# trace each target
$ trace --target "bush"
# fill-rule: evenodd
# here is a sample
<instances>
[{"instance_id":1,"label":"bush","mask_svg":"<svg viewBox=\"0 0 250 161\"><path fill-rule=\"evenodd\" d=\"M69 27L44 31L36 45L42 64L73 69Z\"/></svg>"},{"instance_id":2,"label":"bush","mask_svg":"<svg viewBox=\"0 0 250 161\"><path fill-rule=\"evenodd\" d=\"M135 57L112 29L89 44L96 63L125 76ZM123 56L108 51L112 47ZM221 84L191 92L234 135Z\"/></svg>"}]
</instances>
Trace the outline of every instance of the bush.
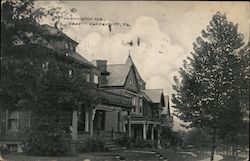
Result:
<instances>
[{"instance_id":1,"label":"bush","mask_svg":"<svg viewBox=\"0 0 250 161\"><path fill-rule=\"evenodd\" d=\"M131 141L131 138L130 140L128 136L124 136L122 137L121 137L115 140L117 144L123 147L129 147L129 145Z\"/></svg>"},{"instance_id":2,"label":"bush","mask_svg":"<svg viewBox=\"0 0 250 161\"><path fill-rule=\"evenodd\" d=\"M105 151L105 149L104 145L105 145L104 141L100 140L92 139L94 138L90 138L86 140L87 141L81 142L79 143L77 148L79 152L100 152Z\"/></svg>"},{"instance_id":3,"label":"bush","mask_svg":"<svg viewBox=\"0 0 250 161\"><path fill-rule=\"evenodd\" d=\"M136 148L153 148L155 144L155 142L151 140L138 139L140 140L135 140L135 142L133 142L132 146Z\"/></svg>"},{"instance_id":4,"label":"bush","mask_svg":"<svg viewBox=\"0 0 250 161\"><path fill-rule=\"evenodd\" d=\"M52 124L40 123L35 127L34 126L31 130L26 129L21 136L23 141L23 149L27 154L34 155L44 155L48 156L53 155L59 156L57 155L65 155L68 151L68 141L66 140L66 136L65 132L61 130L56 126Z\"/></svg>"},{"instance_id":5,"label":"bush","mask_svg":"<svg viewBox=\"0 0 250 161\"><path fill-rule=\"evenodd\" d=\"M5 144L0 144L0 154L8 154L9 153L9 149L7 145Z\"/></svg>"}]
</instances>

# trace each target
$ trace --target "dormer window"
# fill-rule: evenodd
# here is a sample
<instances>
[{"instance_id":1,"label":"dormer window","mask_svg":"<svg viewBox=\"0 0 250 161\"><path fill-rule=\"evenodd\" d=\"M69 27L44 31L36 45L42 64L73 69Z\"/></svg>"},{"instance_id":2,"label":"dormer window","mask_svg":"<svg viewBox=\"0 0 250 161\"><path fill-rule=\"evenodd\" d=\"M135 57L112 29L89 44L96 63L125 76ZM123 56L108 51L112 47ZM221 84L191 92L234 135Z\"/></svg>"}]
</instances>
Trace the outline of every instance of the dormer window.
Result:
<instances>
[{"instance_id":1,"label":"dormer window","mask_svg":"<svg viewBox=\"0 0 250 161\"><path fill-rule=\"evenodd\" d=\"M94 83L97 84L98 84L99 80L98 79L98 75L94 75Z\"/></svg>"},{"instance_id":2,"label":"dormer window","mask_svg":"<svg viewBox=\"0 0 250 161\"><path fill-rule=\"evenodd\" d=\"M68 73L69 77L72 77L73 73L73 70L70 69Z\"/></svg>"},{"instance_id":3,"label":"dormer window","mask_svg":"<svg viewBox=\"0 0 250 161\"><path fill-rule=\"evenodd\" d=\"M47 61L42 63L42 67L43 71L47 72L49 69L49 62Z\"/></svg>"},{"instance_id":4,"label":"dormer window","mask_svg":"<svg viewBox=\"0 0 250 161\"><path fill-rule=\"evenodd\" d=\"M75 51L75 48L72 44L70 47L70 50Z\"/></svg>"},{"instance_id":5,"label":"dormer window","mask_svg":"<svg viewBox=\"0 0 250 161\"><path fill-rule=\"evenodd\" d=\"M65 49L69 49L69 44L67 43L65 43Z\"/></svg>"}]
</instances>

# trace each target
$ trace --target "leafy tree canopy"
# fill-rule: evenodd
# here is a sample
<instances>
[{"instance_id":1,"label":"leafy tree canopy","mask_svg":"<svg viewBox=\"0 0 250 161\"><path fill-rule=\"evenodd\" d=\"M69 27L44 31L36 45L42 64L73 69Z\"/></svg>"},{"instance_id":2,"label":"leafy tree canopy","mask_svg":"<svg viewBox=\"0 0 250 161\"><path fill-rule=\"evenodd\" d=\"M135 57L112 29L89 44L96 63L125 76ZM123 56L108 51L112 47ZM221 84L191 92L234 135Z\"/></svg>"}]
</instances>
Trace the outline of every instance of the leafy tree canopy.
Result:
<instances>
[{"instance_id":1,"label":"leafy tree canopy","mask_svg":"<svg viewBox=\"0 0 250 161\"><path fill-rule=\"evenodd\" d=\"M198 37L193 44L193 48L192 57L188 57L180 71L181 81L175 77L175 84L173 87L176 92L172 97L178 117L186 122L191 122L190 127L197 127L215 129L220 129L221 135L225 135L228 131L235 132L242 128L243 113L241 104L242 100L241 95L246 95L246 91L250 90L246 85L242 86L242 81L244 82L249 81L249 77L246 77L245 67L242 63L246 61L244 57L249 57L249 53L243 51L249 50L249 45L245 46L245 49L242 48L244 44L243 39L243 35L238 32L238 25L228 21L225 15L218 12L212 17L212 19L206 30L202 30L202 36ZM242 50L241 54L238 53Z\"/></svg>"}]
</instances>

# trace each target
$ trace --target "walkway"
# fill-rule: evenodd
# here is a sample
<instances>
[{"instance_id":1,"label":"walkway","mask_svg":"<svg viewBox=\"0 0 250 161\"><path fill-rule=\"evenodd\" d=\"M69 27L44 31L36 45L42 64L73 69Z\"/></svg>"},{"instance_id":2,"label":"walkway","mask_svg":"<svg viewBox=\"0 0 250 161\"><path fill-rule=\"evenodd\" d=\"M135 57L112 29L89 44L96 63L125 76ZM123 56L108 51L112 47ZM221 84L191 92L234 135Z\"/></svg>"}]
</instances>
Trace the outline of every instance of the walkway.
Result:
<instances>
[{"instance_id":1,"label":"walkway","mask_svg":"<svg viewBox=\"0 0 250 161\"><path fill-rule=\"evenodd\" d=\"M224 158L220 155L216 154L214 154L214 161L219 161L223 159ZM207 159L199 160L202 161L210 161L210 158L205 158Z\"/></svg>"}]
</instances>

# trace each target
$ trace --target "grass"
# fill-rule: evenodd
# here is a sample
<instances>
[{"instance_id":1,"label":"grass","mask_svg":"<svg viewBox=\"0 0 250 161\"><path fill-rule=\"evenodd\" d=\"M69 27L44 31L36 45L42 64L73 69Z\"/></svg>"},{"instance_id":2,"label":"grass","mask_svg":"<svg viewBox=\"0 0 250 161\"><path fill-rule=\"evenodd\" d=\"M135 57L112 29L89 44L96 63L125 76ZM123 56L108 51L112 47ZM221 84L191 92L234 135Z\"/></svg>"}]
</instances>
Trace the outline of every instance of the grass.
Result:
<instances>
[{"instance_id":1,"label":"grass","mask_svg":"<svg viewBox=\"0 0 250 161\"><path fill-rule=\"evenodd\" d=\"M245 158L237 157L227 156L223 156L223 159L220 161L243 161L244 159Z\"/></svg>"},{"instance_id":2,"label":"grass","mask_svg":"<svg viewBox=\"0 0 250 161\"><path fill-rule=\"evenodd\" d=\"M198 153L197 149L195 152L195 150L192 152L198 155L197 157L187 154L183 154L179 153L175 150L167 149L169 150L145 149L129 149L131 150L121 151L108 152L98 153L85 153L77 155L71 156L57 157L37 156L28 156L24 154L10 153L12 154L5 154L4 153L3 158L8 161L83 161L87 159L91 161L117 161L119 160L115 157L119 155L125 157L126 161L160 161L159 157L158 157L153 154L148 154L136 152L132 152L135 151L151 151L153 150L159 152L163 155L167 157L170 161L197 161L205 158L210 156L203 154L198 154Z\"/></svg>"},{"instance_id":3,"label":"grass","mask_svg":"<svg viewBox=\"0 0 250 161\"><path fill-rule=\"evenodd\" d=\"M12 154L3 155L3 158L7 161L83 161L89 159L91 161L117 161L119 160L114 157L116 156L97 156L88 154L84 154L73 156L54 157L46 156L28 156L24 154L10 153Z\"/></svg>"}]
</instances>

